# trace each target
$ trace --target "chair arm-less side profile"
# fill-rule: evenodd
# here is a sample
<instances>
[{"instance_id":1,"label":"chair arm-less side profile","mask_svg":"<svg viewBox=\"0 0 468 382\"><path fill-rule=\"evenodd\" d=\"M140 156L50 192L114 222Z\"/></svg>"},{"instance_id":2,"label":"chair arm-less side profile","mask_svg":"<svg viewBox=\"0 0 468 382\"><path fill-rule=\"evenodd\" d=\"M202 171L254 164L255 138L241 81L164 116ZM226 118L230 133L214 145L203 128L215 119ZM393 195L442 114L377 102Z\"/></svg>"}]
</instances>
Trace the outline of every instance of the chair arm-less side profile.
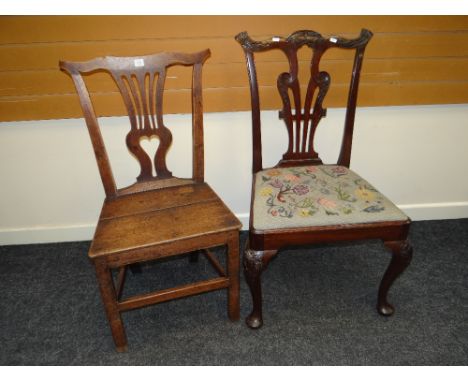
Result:
<instances>
[{"instance_id":1,"label":"chair arm-less side profile","mask_svg":"<svg viewBox=\"0 0 468 382\"><path fill-rule=\"evenodd\" d=\"M252 115L253 172L249 230L249 240L243 258L244 271L253 299L253 309L246 321L251 328L258 328L263 324L262 307L261 275L277 252L285 246L369 239L381 239L392 252L393 257L380 285L377 308L382 315L392 315L395 309L387 302L387 294L393 282L409 264L412 256L412 249L407 240L411 220L389 200L365 180L349 169L356 107L361 68L365 49L372 36L370 31L363 29L358 37L354 39L335 37L326 38L314 31L304 30L294 32L288 38L275 37L271 40L255 41L244 31L235 37L245 53L250 86ZM320 68L321 58L328 50L341 49L355 52L348 95L343 136L338 161L333 165L324 165L314 147L314 137L319 123L326 113L322 105L331 85L331 75ZM264 169L262 164L261 111L260 96L255 55L268 51L281 51L289 64L289 71L278 74L276 83L282 102L282 109L278 116L285 121L288 139L287 150L274 168ZM299 68L301 61L297 51L304 47L311 48L311 56L306 73L310 77L303 88L299 81ZM304 90L305 98L300 96Z\"/></svg>"},{"instance_id":2,"label":"chair arm-less side profile","mask_svg":"<svg viewBox=\"0 0 468 382\"><path fill-rule=\"evenodd\" d=\"M203 108L202 99L202 66L210 54L209 49L191 54L170 52L134 57L104 57L85 62L60 62L60 68L71 75L78 93L85 120L89 131L106 196L89 252L89 256L95 267L101 294L114 341L118 351L126 351L127 341L121 317L121 312L178 298L221 289L228 289L228 315L233 320L239 319L239 236L240 222L204 180ZM98 71L108 73L115 82L124 102L129 117L130 129L126 137L127 148L139 162L140 171L135 184L118 189L116 185L96 114L83 75ZM172 142L172 131L165 126L163 119L163 98L167 69L175 65L181 65L191 69L192 107L193 172L191 178L175 178L166 166L166 156ZM122 299L122 294L127 266L151 260L187 253L191 253L191 260L196 259L198 251L203 253L218 273L218 277L181 286ZM157 138L159 142L153 161L139 143L142 138ZM209 248L227 246L227 273ZM115 286L112 274L113 269L119 270Z\"/></svg>"}]
</instances>

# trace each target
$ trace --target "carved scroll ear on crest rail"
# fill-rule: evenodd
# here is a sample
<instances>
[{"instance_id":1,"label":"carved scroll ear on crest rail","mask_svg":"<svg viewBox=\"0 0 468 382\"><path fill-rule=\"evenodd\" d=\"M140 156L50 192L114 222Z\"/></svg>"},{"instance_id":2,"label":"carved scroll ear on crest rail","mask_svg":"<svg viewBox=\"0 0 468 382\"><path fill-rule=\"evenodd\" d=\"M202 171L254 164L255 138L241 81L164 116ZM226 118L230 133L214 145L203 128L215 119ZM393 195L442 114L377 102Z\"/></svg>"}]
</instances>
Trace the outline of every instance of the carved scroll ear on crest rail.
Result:
<instances>
[{"instance_id":1,"label":"carved scroll ear on crest rail","mask_svg":"<svg viewBox=\"0 0 468 382\"><path fill-rule=\"evenodd\" d=\"M296 31L286 38L275 37L270 40L255 41L245 32L240 33L235 37L242 47L246 57L250 85L252 114L253 138L253 173L262 170L261 146L260 103L254 54L276 49L283 52L289 62L289 71L279 74L277 80L277 86L283 106L279 114L280 118L284 120L288 135L288 148L278 165L317 164L322 163L314 147L314 136L320 120L327 114L322 105L331 84L331 76L326 72L320 70L319 63L324 53L331 48L356 49L354 66L352 72L343 139L339 162L344 165L349 166L349 161L360 69L364 50L372 35L370 31L363 29L359 37L355 39L349 39L335 36L327 38L314 31L306 30ZM302 98L298 75L298 50L305 46L311 49L310 76L307 84L305 98Z\"/></svg>"}]
</instances>

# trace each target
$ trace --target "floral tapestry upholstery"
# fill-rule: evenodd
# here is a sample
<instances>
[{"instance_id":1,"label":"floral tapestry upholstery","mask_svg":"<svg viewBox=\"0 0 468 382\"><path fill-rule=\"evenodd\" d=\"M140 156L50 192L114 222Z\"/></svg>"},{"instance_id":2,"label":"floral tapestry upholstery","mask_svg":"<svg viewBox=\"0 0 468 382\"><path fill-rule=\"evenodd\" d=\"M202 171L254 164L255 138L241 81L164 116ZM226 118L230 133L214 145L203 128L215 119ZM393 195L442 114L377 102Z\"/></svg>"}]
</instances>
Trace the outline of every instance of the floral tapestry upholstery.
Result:
<instances>
[{"instance_id":1,"label":"floral tapestry upholstery","mask_svg":"<svg viewBox=\"0 0 468 382\"><path fill-rule=\"evenodd\" d=\"M409 218L388 199L357 174L345 167L334 165L319 165L317 166L281 168L267 169L256 174L253 215L253 228L257 230L266 230L270 229L364 223L384 221L403 221Z\"/></svg>"}]
</instances>

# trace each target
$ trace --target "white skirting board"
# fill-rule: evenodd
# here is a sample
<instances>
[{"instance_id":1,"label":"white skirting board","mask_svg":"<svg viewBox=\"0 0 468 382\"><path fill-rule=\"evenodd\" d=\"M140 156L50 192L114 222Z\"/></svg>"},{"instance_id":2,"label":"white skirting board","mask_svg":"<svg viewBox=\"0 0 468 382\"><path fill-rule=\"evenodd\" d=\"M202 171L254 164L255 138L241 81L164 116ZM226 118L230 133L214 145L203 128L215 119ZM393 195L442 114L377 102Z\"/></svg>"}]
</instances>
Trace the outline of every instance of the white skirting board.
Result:
<instances>
[{"instance_id":1,"label":"white skirting board","mask_svg":"<svg viewBox=\"0 0 468 382\"><path fill-rule=\"evenodd\" d=\"M92 238L104 195L90 141L83 119L0 123L0 245L88 240ZM468 178L466 169L468 162L468 105L420 106L357 108L351 167L394 202L414 220L468 218ZM249 112L205 113L205 179L238 217L247 229L250 198L251 166L251 116ZM103 133L111 161L116 169L115 176L119 187L134 182L139 165L128 153L124 143L128 127L128 117L102 118ZM164 121L173 134L174 142L168 155L168 166L176 176L185 177L190 176L191 162L191 123L189 115L167 115ZM316 149L325 163L334 163L338 155L344 117L344 109L331 109L317 130ZM286 131L275 110L262 113L264 167L273 166L285 150Z\"/></svg>"}]
</instances>

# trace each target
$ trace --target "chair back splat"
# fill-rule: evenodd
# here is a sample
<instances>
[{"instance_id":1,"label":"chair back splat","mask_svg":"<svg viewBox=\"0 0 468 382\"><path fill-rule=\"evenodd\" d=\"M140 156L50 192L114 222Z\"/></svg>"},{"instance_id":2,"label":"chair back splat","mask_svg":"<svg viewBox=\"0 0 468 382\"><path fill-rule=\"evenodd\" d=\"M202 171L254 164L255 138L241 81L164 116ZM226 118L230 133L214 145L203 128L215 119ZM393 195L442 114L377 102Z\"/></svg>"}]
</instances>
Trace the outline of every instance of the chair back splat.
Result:
<instances>
[{"instance_id":1,"label":"chair back splat","mask_svg":"<svg viewBox=\"0 0 468 382\"><path fill-rule=\"evenodd\" d=\"M282 51L287 58L289 65L289 72L282 72L277 79L277 86L283 106L278 116L284 120L288 135L288 144L287 149L278 165L283 166L292 166L312 164L323 164L314 147L314 136L318 125L321 119L326 116L326 110L322 105L330 86L331 79L329 73L320 70L320 61L325 52L329 49L337 48L355 50L355 55L348 97L344 131L338 165L349 167L351 151L353 129L360 74L364 51L373 34L364 28L357 39L348 39L340 37L325 38L317 32L306 30L297 31L286 38L275 37L271 40L265 41L253 41L246 32L239 33L236 38L243 48L247 62L251 96L253 135L253 173L262 170L260 104L258 83L254 57L254 53L276 50ZM310 76L305 89L305 97L301 98L301 86L298 79L299 67L298 50L305 46L312 50L312 56L310 62Z\"/></svg>"},{"instance_id":2,"label":"chair back splat","mask_svg":"<svg viewBox=\"0 0 468 382\"><path fill-rule=\"evenodd\" d=\"M168 67L176 65L193 66L192 83L192 94L193 162L193 182L203 182L204 177L203 148L203 112L201 99L202 83L202 65L210 55L209 49L192 54L171 52L135 57L103 57L84 62L60 62L60 68L71 75L77 90L94 149L107 198L114 198L118 196L147 189L158 188L156 181L172 179L172 181L166 181L163 185L181 183L181 180L174 179L166 164L166 156L172 141L171 131L163 124L163 95ZM98 71L104 71L110 74L115 82L122 97L130 122L130 130L126 137L126 143L129 150L139 162L140 170L136 184L123 189L117 189L96 116L83 75ZM141 145L142 138L150 138L158 137L159 143L154 159L155 177L153 173L153 162Z\"/></svg>"}]
</instances>

